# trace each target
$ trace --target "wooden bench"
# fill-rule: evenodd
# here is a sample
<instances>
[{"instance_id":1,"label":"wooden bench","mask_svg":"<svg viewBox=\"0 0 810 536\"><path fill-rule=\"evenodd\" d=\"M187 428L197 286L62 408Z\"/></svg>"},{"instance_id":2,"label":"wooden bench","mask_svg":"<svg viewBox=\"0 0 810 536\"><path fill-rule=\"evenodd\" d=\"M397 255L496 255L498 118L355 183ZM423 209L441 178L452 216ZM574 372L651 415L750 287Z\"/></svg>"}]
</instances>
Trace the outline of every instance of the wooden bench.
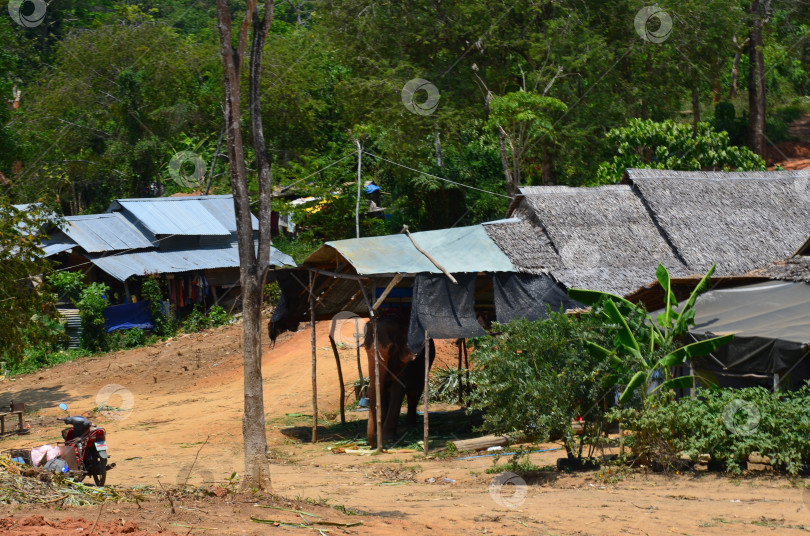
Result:
<instances>
[{"instance_id":1,"label":"wooden bench","mask_svg":"<svg viewBox=\"0 0 810 536\"><path fill-rule=\"evenodd\" d=\"M12 402L10 410L12 411L0 413L0 436L13 433L22 434L29 433L24 427L23 415L25 408L24 403L16 403ZM6 430L6 417L10 417L13 419L16 415L18 421L17 430Z\"/></svg>"}]
</instances>

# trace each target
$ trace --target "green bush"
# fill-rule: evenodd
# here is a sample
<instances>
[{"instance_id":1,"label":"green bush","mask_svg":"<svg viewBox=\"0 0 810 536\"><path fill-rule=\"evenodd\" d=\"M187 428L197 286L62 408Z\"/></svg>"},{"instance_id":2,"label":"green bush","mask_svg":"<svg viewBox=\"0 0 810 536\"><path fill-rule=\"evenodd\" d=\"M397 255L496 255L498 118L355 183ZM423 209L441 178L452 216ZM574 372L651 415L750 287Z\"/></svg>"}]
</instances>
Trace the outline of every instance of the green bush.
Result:
<instances>
[{"instance_id":1,"label":"green bush","mask_svg":"<svg viewBox=\"0 0 810 536\"><path fill-rule=\"evenodd\" d=\"M230 321L230 316L226 310L220 306L216 305L211 307L207 314L199 304L195 304L191 313L187 316L182 325L183 329L186 333L195 332L226 324Z\"/></svg>"},{"instance_id":2,"label":"green bush","mask_svg":"<svg viewBox=\"0 0 810 536\"><path fill-rule=\"evenodd\" d=\"M123 350L143 346L150 343L154 337L149 337L144 330L136 328L114 331L108 334L107 339L107 348L111 351Z\"/></svg>"},{"instance_id":3,"label":"green bush","mask_svg":"<svg viewBox=\"0 0 810 536\"><path fill-rule=\"evenodd\" d=\"M108 304L107 296L110 290L106 284L100 283L93 283L81 292L80 299L76 304L80 314L82 329L80 341L81 347L91 351L102 351L107 349L107 341L105 329L105 323L103 313Z\"/></svg>"},{"instance_id":4,"label":"green bush","mask_svg":"<svg viewBox=\"0 0 810 536\"><path fill-rule=\"evenodd\" d=\"M85 287L84 281L85 275L80 272L63 271L55 272L47 276L47 280L57 291L59 301L66 301L74 305L81 299L81 294Z\"/></svg>"},{"instance_id":5,"label":"green bush","mask_svg":"<svg viewBox=\"0 0 810 536\"><path fill-rule=\"evenodd\" d=\"M698 397L675 400L667 393L650 399L644 410L621 410L614 413L622 427L634 432L626 441L635 453L652 463L658 463L665 467L671 467L679 457L686 456L695 462L700 454L708 453L714 461L722 463L730 473L740 473L751 452L758 452L770 458L771 465L792 475L799 474L810 462L810 443L807 439L810 434L810 388L806 385L799 390L773 393L763 388L724 389L698 390Z\"/></svg>"},{"instance_id":6,"label":"green bush","mask_svg":"<svg viewBox=\"0 0 810 536\"><path fill-rule=\"evenodd\" d=\"M438 402L453 403L458 403L459 397L459 390L462 389L464 394L468 393L471 389L466 377L467 373L466 369L440 367L432 370L430 379L431 399Z\"/></svg>"},{"instance_id":7,"label":"green bush","mask_svg":"<svg viewBox=\"0 0 810 536\"><path fill-rule=\"evenodd\" d=\"M495 326L492 330L501 332L498 336L481 338L475 341L475 368L472 372L473 389L469 398L469 408L483 411L483 430L493 433L522 437L532 441L545 441L561 437L569 457L582 456L582 442L598 437L603 429L606 404L610 390L604 384L603 380L608 370L607 362L591 354L586 347L586 341L606 344L607 336L603 323L594 315L586 315L579 319L559 313L551 313L547 320L533 322L518 320L508 324ZM572 423L576 417L582 417L590 424L577 449Z\"/></svg>"},{"instance_id":8,"label":"green bush","mask_svg":"<svg viewBox=\"0 0 810 536\"><path fill-rule=\"evenodd\" d=\"M37 347L27 349L22 360L18 362L11 363L9 367L3 371L10 376L32 373L44 368L71 361L84 356L88 355L88 351L81 349L70 349L54 351L44 347Z\"/></svg>"},{"instance_id":9,"label":"green bush","mask_svg":"<svg viewBox=\"0 0 810 536\"><path fill-rule=\"evenodd\" d=\"M143 297L150 302L150 307L151 313L155 327L155 334L162 336L171 336L176 332L177 326L175 319L172 315L167 315L162 306L164 291L161 287L160 280L155 277L150 277L144 281L142 288Z\"/></svg>"}]
</instances>

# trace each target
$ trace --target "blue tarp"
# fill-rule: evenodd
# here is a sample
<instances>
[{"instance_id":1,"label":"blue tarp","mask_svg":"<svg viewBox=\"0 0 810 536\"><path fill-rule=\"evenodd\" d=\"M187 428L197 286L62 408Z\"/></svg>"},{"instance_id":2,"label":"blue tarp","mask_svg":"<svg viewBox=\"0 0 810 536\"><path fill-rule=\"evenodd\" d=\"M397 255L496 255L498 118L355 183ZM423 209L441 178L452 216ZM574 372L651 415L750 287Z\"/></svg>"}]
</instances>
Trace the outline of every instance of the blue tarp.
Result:
<instances>
[{"instance_id":1,"label":"blue tarp","mask_svg":"<svg viewBox=\"0 0 810 536\"><path fill-rule=\"evenodd\" d=\"M135 328L146 329L154 329L154 325L151 314L150 302L146 301L107 307L104 312L105 324L105 328L107 332L118 330Z\"/></svg>"}]
</instances>

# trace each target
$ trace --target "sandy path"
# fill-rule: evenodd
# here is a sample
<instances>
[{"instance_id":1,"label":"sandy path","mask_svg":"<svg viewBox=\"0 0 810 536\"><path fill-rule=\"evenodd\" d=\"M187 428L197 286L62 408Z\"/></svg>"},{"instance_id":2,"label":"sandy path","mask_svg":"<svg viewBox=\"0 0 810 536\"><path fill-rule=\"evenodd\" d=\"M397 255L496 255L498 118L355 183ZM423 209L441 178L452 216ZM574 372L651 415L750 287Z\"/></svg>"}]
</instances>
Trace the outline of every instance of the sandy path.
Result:
<instances>
[{"instance_id":1,"label":"sandy path","mask_svg":"<svg viewBox=\"0 0 810 536\"><path fill-rule=\"evenodd\" d=\"M425 460L420 453L393 453L370 457L329 453L329 441L313 445L296 439L295 431L307 438L311 412L309 330L281 338L274 348L264 347L263 364L269 440L275 461L272 466L274 492L290 498L322 500L367 514L341 518L364 521L362 526L344 530L357 534L399 534L417 529L438 534L732 534L796 534L810 529L810 493L803 489L804 481L775 477L732 479L712 474L666 476L631 472L607 483L594 472L570 475L549 471L526 482L525 499L504 491L499 503L490 486L495 475L485 473L493 458ZM126 485L174 484L185 479L205 438L189 482L225 481L232 471L241 472L241 381L240 326L229 326L164 342L154 346L74 362L1 384L0 404L5 405L13 398L29 403L32 435L2 440L0 449L45 443L59 438L56 403L66 401L74 413L88 414L97 404L97 395L105 385L118 384L132 394L132 411L92 417L107 429L110 450L119 466L108 474L108 483ZM246 504L202 503L195 512L170 515L165 504L158 501L138 509L133 505L117 505L101 520L134 519L147 531L171 528L167 523L183 520L217 528L216 534L265 534L268 528L249 522L250 515L268 516L268 512ZM319 407L333 416L338 410L338 394L335 363L326 337L327 324L317 325ZM66 512L44 507L1 508L0 513L20 515L35 512L51 519L78 515L94 520L97 509L77 508ZM348 349L340 353L347 384L357 377L355 351ZM534 454L535 464L553 465L559 452ZM107 402L108 406L127 407L127 399L115 394ZM449 344L441 351L446 362L452 362L454 348ZM348 419L365 421L365 413L349 412ZM356 433L347 427L345 436Z\"/></svg>"}]
</instances>

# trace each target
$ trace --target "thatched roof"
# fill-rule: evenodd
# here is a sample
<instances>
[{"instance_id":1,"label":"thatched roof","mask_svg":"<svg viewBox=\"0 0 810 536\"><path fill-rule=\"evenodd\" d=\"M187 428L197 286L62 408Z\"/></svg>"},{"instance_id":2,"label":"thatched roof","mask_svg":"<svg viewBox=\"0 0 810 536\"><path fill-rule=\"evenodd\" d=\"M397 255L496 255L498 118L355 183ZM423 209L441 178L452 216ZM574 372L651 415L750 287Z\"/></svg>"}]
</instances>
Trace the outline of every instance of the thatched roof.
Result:
<instances>
[{"instance_id":1,"label":"thatched roof","mask_svg":"<svg viewBox=\"0 0 810 536\"><path fill-rule=\"evenodd\" d=\"M556 272L561 266L561 260L545 231L541 228L536 228L524 220L515 219L485 224L484 228L489 236L508 257L518 271L523 273L536 274L546 273L550 271Z\"/></svg>"},{"instance_id":2,"label":"thatched roof","mask_svg":"<svg viewBox=\"0 0 810 536\"><path fill-rule=\"evenodd\" d=\"M674 276L689 275L689 271L675 255L660 233L641 200L628 184L592 188L574 188L561 186L529 187L521 189L521 200L513 206L510 216L516 216L533 223L535 236L545 232L559 256L560 264L552 273L567 286L609 291L619 294L626 294L655 279L655 271L659 263L664 264ZM514 264L530 265L532 252L528 250L525 261L512 260Z\"/></svg>"},{"instance_id":3,"label":"thatched roof","mask_svg":"<svg viewBox=\"0 0 810 536\"><path fill-rule=\"evenodd\" d=\"M664 170L630 169L625 177L640 194L665 237L692 271L703 272L716 262L718 275L732 275L743 274L774 261L788 257L804 242L810 232L810 170L782 172L688 172Z\"/></svg>"},{"instance_id":4,"label":"thatched roof","mask_svg":"<svg viewBox=\"0 0 810 536\"><path fill-rule=\"evenodd\" d=\"M766 277L770 279L810 283L810 257L806 256L797 256L774 262L764 267L752 271L750 275Z\"/></svg>"}]
</instances>

